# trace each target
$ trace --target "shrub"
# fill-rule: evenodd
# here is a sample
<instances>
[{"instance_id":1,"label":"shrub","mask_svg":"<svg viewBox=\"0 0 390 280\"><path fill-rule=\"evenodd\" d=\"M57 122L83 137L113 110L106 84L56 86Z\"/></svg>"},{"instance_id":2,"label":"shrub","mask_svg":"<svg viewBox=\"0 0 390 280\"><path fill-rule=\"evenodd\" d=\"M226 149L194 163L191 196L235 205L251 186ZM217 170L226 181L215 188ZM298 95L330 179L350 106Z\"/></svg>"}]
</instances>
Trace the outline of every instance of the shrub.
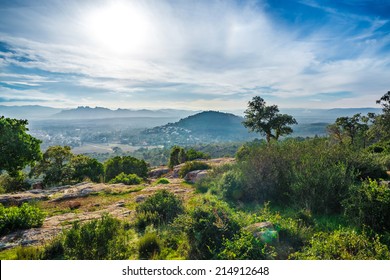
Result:
<instances>
[{"instance_id":1,"label":"shrub","mask_svg":"<svg viewBox=\"0 0 390 280\"><path fill-rule=\"evenodd\" d=\"M157 233L147 233L139 240L138 245L139 258L142 259L154 259L159 254L161 249L160 247L160 243L156 234Z\"/></svg>"},{"instance_id":2,"label":"shrub","mask_svg":"<svg viewBox=\"0 0 390 280\"><path fill-rule=\"evenodd\" d=\"M129 185L136 185L141 183L142 181L142 179L135 174L126 174L122 172L123 173L121 173L111 180L108 182L111 184L124 183L122 184Z\"/></svg>"},{"instance_id":3,"label":"shrub","mask_svg":"<svg viewBox=\"0 0 390 280\"><path fill-rule=\"evenodd\" d=\"M348 218L357 225L361 227L365 225L370 227L376 231L381 231L390 230L390 191L389 187L374 180L368 180L359 185L353 186L350 190L349 198L344 201L345 213Z\"/></svg>"},{"instance_id":4,"label":"shrub","mask_svg":"<svg viewBox=\"0 0 390 280\"><path fill-rule=\"evenodd\" d=\"M45 215L39 208L30 205L25 202L22 206L18 207L12 207L6 208L0 203L0 234L4 234L21 229L27 229L42 226Z\"/></svg>"},{"instance_id":5,"label":"shrub","mask_svg":"<svg viewBox=\"0 0 390 280\"><path fill-rule=\"evenodd\" d=\"M39 260L43 258L43 250L41 247L33 246L21 246L23 247L18 247L16 251L16 259L19 260Z\"/></svg>"},{"instance_id":6,"label":"shrub","mask_svg":"<svg viewBox=\"0 0 390 280\"><path fill-rule=\"evenodd\" d=\"M65 233L63 245L64 249L64 255L66 259L87 260L116 259L121 259L126 258L128 247L126 238L122 238L126 235L118 219L115 219L108 215L103 215L101 219L93 220L82 225L78 221L73 224L72 228ZM117 242L119 238L122 242Z\"/></svg>"},{"instance_id":7,"label":"shrub","mask_svg":"<svg viewBox=\"0 0 390 280\"><path fill-rule=\"evenodd\" d=\"M196 151L195 149L191 148L190 149L186 151L186 160L188 161L192 161L198 159L209 159L210 157L209 155L200 151Z\"/></svg>"},{"instance_id":8,"label":"shrub","mask_svg":"<svg viewBox=\"0 0 390 280\"><path fill-rule=\"evenodd\" d=\"M168 179L164 178L161 178L157 180L156 184L169 184L170 183Z\"/></svg>"},{"instance_id":9,"label":"shrub","mask_svg":"<svg viewBox=\"0 0 390 280\"><path fill-rule=\"evenodd\" d=\"M353 260L390 259L390 252L386 245L380 243L378 235L373 238L368 237L365 233L359 234L354 231L348 230L337 230L332 233L327 233L321 232L314 235L310 241L309 245L304 248L301 252L296 252L289 257L292 259L315 260Z\"/></svg>"},{"instance_id":10,"label":"shrub","mask_svg":"<svg viewBox=\"0 0 390 280\"><path fill-rule=\"evenodd\" d=\"M0 188L2 188L5 193L25 190L30 189L30 185L26 181L26 176L21 172L16 172L13 177L7 173L1 174L0 177Z\"/></svg>"},{"instance_id":11,"label":"shrub","mask_svg":"<svg viewBox=\"0 0 390 280\"><path fill-rule=\"evenodd\" d=\"M215 199L204 198L197 203L195 208L191 210L187 219L182 218L180 221L184 231L186 232L190 246L189 255L189 259L212 259L217 258L218 254L223 250L223 243L225 239L231 239L238 232L240 227L238 222L234 215L233 211L224 203Z\"/></svg>"},{"instance_id":12,"label":"shrub","mask_svg":"<svg viewBox=\"0 0 390 280\"><path fill-rule=\"evenodd\" d=\"M162 190L155 193L155 194L149 197L141 204L136 207L137 217L138 215L136 224L140 230L143 230L145 225L153 224L157 226L161 224L165 224L170 222L178 215L183 212L183 206L181 200L172 193L166 190Z\"/></svg>"},{"instance_id":13,"label":"shrub","mask_svg":"<svg viewBox=\"0 0 390 280\"><path fill-rule=\"evenodd\" d=\"M198 161L189 161L191 162L186 162L179 172L179 176L182 178L186 176L185 175L191 171L198 170L204 170L209 169L212 167L206 163Z\"/></svg>"},{"instance_id":14,"label":"shrub","mask_svg":"<svg viewBox=\"0 0 390 280\"><path fill-rule=\"evenodd\" d=\"M223 245L224 249L218 254L218 259L229 260L254 260L273 259L275 255L274 248L268 245L262 241L258 238L254 237L252 233L244 231L239 232L241 233L234 235L233 239L225 239Z\"/></svg>"},{"instance_id":15,"label":"shrub","mask_svg":"<svg viewBox=\"0 0 390 280\"><path fill-rule=\"evenodd\" d=\"M221 191L223 197L228 200L237 201L242 199L245 195L243 186L244 182L244 179L242 173L238 170L230 170L223 174L218 187Z\"/></svg>"}]
</instances>

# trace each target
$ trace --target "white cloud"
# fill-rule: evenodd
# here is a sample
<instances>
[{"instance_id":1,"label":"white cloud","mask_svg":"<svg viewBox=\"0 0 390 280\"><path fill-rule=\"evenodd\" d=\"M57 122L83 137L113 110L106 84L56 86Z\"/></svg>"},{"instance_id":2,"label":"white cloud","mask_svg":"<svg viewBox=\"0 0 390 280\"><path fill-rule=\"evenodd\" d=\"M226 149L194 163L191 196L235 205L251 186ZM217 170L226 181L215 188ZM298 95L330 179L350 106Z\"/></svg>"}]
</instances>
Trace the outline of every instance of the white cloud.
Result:
<instances>
[{"instance_id":1,"label":"white cloud","mask_svg":"<svg viewBox=\"0 0 390 280\"><path fill-rule=\"evenodd\" d=\"M52 24L49 28L39 22L35 35L25 36L19 32L0 33L0 39L12 46L15 54L0 52L1 66L4 70L10 65L31 70L39 69L48 73L22 74L9 72L0 75L0 81L13 85L22 83L32 86L53 82L64 85L64 89L51 92L43 88L29 91L30 95L36 95L37 99L47 98L48 102L55 102L58 96L68 104L85 103L79 105L108 105L112 107L125 107L132 106L149 107L144 96L153 90L155 99L150 101L161 107L210 108L232 108L245 105L250 96L266 94L284 102L287 107L305 107L306 104L294 103L294 97L311 97L314 93L347 91L355 93L358 97L353 100L355 105L366 106L368 100L373 100L388 89L388 75L390 59L378 56L378 50L389 42L389 38L367 41L371 34L384 25L385 21L366 18L372 23L370 27L341 41L332 40L341 38L341 34L332 34L331 26L326 25L317 32L302 38L297 31L282 27L259 7L252 4L241 6L230 1L203 2L189 1L171 3L164 1L127 2L126 7L142 14L142 20L148 20L147 27L138 31L135 26L123 27L119 30L125 38L121 40L120 35L109 36L109 28L114 29L115 25L100 26L107 39L128 45L142 37L142 43L134 42L136 48L125 49L112 47L113 42L103 43L104 37L96 39L96 33L90 38L86 30L91 31L90 22L91 13L96 15L111 7L105 1L93 6L71 4L64 12L58 15L52 11L51 16L44 16L34 6L24 17L25 25L34 24L37 19ZM84 99L75 100L66 90L66 85L80 88L80 93ZM352 100L339 99L332 103L306 103L320 107L340 106L340 102ZM179 94L192 96L193 102L169 99L170 94L175 97ZM337 55L348 51L343 48L351 48L356 54L341 59ZM138 20L121 22L136 26ZM326 9L329 13L338 15L338 11ZM92 93L93 89L107 94ZM265 88L273 88L273 92L266 92ZM305 2L315 7L315 2ZM29 60L19 60L22 56ZM140 34L141 30L149 34ZM160 99L156 91L161 93ZM95 33L100 29L93 29Z\"/></svg>"}]
</instances>

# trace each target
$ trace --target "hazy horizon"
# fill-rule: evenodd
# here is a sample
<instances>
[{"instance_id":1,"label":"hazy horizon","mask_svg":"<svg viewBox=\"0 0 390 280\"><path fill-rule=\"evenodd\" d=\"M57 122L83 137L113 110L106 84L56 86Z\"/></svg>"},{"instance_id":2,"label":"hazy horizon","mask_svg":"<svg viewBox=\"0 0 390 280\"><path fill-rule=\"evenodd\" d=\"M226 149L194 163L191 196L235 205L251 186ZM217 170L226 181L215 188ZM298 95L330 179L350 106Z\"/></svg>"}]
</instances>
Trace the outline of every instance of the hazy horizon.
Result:
<instances>
[{"instance_id":1,"label":"hazy horizon","mask_svg":"<svg viewBox=\"0 0 390 280\"><path fill-rule=\"evenodd\" d=\"M0 3L0 105L38 105L59 108L75 108L79 106L131 109L151 109L216 110L230 112L243 111L253 96L260 95L269 104L276 104L282 109L378 108L374 102L389 90L390 50L390 2L357 0L332 1L310 0L275 1L266 0L250 1L200 1L150 0L140 1L110 0L90 1L7 0Z\"/></svg>"}]
</instances>

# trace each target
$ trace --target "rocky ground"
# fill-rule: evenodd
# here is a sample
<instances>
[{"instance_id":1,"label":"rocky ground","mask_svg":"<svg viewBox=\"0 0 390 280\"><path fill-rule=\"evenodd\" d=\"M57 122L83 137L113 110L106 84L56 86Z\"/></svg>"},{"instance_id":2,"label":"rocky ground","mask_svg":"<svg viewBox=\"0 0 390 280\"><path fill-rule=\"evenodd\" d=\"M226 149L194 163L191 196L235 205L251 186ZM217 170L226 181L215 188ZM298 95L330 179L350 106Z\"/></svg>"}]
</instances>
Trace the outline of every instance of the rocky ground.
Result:
<instances>
[{"instance_id":1,"label":"rocky ground","mask_svg":"<svg viewBox=\"0 0 390 280\"><path fill-rule=\"evenodd\" d=\"M0 237L0 250L11 248L20 245L34 245L43 244L54 238L64 229L68 228L75 221L79 221L83 222L101 217L104 213L108 213L117 218L131 222L135 215L135 206L143 201L158 190L166 189L174 193L184 200L186 200L194 194L194 187L186 182L194 182L200 178L207 176L207 171L195 171L185 180L177 177L181 166L177 166L173 171L169 171L165 166L151 171L149 180L147 184L129 186L122 184L99 184L87 182L71 186L62 186L54 188L39 190L31 190L19 193L0 195L0 203L6 206L16 205L20 205L25 202L33 203L45 211L47 214L42 226L43 227L17 231L4 236ZM206 162L213 166L216 166L233 162L235 159L227 158L213 159ZM159 176L167 177L170 184L157 184L156 181Z\"/></svg>"}]
</instances>

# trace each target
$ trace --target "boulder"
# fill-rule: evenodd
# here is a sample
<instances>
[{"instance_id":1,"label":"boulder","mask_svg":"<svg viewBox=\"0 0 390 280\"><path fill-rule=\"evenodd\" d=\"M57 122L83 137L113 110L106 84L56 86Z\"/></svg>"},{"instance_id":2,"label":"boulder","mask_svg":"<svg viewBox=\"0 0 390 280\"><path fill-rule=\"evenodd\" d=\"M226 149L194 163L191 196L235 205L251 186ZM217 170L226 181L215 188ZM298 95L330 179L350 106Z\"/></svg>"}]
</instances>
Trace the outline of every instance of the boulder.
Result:
<instances>
[{"instance_id":1,"label":"boulder","mask_svg":"<svg viewBox=\"0 0 390 280\"><path fill-rule=\"evenodd\" d=\"M208 172L207 170L197 170L193 171L188 172L184 178L187 182L194 183L207 176Z\"/></svg>"},{"instance_id":2,"label":"boulder","mask_svg":"<svg viewBox=\"0 0 390 280\"><path fill-rule=\"evenodd\" d=\"M162 167L156 168L152 170L148 173L148 177L151 178L160 178L161 176L166 174L169 173L170 169L169 168L164 166L165 167Z\"/></svg>"}]
</instances>

